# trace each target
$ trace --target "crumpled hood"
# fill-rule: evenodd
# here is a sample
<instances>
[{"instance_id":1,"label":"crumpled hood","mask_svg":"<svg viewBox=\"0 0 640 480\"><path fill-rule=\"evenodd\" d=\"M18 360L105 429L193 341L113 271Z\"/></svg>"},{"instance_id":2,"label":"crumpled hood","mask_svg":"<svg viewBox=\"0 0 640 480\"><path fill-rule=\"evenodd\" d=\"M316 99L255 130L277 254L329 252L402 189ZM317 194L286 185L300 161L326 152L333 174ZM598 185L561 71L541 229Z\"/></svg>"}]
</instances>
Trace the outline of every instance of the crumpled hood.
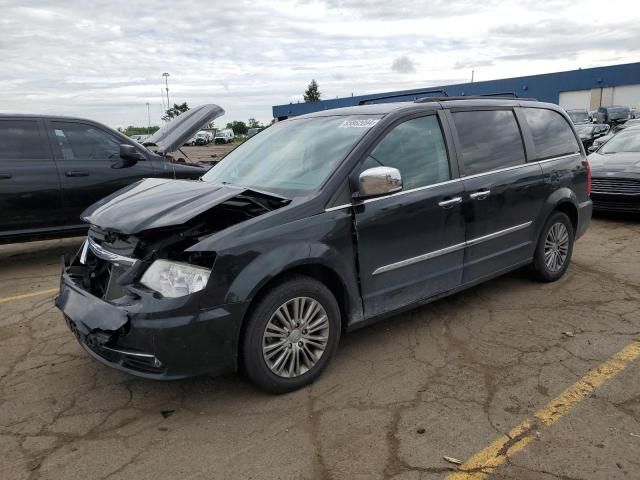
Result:
<instances>
[{"instance_id":1,"label":"crumpled hood","mask_svg":"<svg viewBox=\"0 0 640 480\"><path fill-rule=\"evenodd\" d=\"M180 225L213 207L245 191L242 187L216 185L202 181L184 180L173 180L152 178L142 180L101 200L85 210L81 216L84 221L106 230L111 230L126 234L132 234L150 229Z\"/></svg>"},{"instance_id":2,"label":"crumpled hood","mask_svg":"<svg viewBox=\"0 0 640 480\"><path fill-rule=\"evenodd\" d=\"M205 104L193 108L175 118L159 130L148 139L144 141L144 145L157 145L159 153L167 153L175 151L182 147L185 142L193 136L204 126L225 113L223 109L217 105L213 104Z\"/></svg>"},{"instance_id":3,"label":"crumpled hood","mask_svg":"<svg viewBox=\"0 0 640 480\"><path fill-rule=\"evenodd\" d=\"M636 152L624 152L608 154L601 154L596 152L591 154L588 158L591 169L592 175L597 176L606 176L620 174L627 176L640 178L640 153Z\"/></svg>"}]
</instances>

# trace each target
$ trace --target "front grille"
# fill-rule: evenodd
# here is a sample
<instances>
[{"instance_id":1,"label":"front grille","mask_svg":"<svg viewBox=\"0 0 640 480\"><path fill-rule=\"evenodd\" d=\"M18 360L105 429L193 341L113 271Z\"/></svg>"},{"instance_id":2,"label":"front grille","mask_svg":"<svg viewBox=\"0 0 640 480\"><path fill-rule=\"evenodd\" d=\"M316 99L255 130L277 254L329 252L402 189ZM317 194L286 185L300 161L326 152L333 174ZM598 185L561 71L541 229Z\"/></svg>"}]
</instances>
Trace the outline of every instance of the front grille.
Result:
<instances>
[{"instance_id":1,"label":"front grille","mask_svg":"<svg viewBox=\"0 0 640 480\"><path fill-rule=\"evenodd\" d=\"M632 203L630 202L619 202L593 199L593 205L594 209L599 210L605 210L623 212L636 213L640 213L640 201Z\"/></svg>"},{"instance_id":2,"label":"front grille","mask_svg":"<svg viewBox=\"0 0 640 480\"><path fill-rule=\"evenodd\" d=\"M592 178L592 192L597 193L623 194L640 195L640 180L619 178Z\"/></svg>"}]
</instances>

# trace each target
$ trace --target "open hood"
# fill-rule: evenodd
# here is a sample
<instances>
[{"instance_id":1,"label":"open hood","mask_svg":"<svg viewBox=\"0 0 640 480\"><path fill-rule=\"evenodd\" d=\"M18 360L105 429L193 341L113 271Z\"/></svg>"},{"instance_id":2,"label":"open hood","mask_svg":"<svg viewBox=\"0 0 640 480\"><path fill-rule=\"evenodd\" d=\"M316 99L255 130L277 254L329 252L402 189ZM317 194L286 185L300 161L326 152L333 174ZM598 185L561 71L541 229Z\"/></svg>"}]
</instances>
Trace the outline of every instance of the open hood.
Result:
<instances>
[{"instance_id":1,"label":"open hood","mask_svg":"<svg viewBox=\"0 0 640 480\"><path fill-rule=\"evenodd\" d=\"M168 153L179 150L185 142L199 131L204 126L225 113L224 109L214 104L205 104L193 108L175 118L159 130L143 143L146 145L157 145L159 153Z\"/></svg>"},{"instance_id":2,"label":"open hood","mask_svg":"<svg viewBox=\"0 0 640 480\"><path fill-rule=\"evenodd\" d=\"M211 211L214 207L225 204L227 209L235 209L238 213L230 223L248 219L286 205L290 200L269 193L256 191L242 187L227 185L217 185L201 181L148 178L133 184L99 201L83 212L81 216L84 221L104 229L126 234L133 234L152 229L182 225L198 216ZM228 214L219 211L219 219Z\"/></svg>"}]
</instances>

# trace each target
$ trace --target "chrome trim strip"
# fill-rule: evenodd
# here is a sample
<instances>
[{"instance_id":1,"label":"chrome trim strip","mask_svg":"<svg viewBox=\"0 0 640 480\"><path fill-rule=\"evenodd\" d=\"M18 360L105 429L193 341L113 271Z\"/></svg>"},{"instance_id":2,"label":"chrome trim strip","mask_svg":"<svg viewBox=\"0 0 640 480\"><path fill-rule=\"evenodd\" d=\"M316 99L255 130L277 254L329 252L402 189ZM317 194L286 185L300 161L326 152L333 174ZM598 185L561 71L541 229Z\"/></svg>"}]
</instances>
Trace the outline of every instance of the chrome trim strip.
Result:
<instances>
[{"instance_id":1,"label":"chrome trim strip","mask_svg":"<svg viewBox=\"0 0 640 480\"><path fill-rule=\"evenodd\" d=\"M484 236L475 238L470 240L466 242L466 246L473 246L499 237L505 235L524 229L530 226L534 222L531 221L518 225L513 226L506 229L500 230Z\"/></svg>"},{"instance_id":2,"label":"chrome trim strip","mask_svg":"<svg viewBox=\"0 0 640 480\"><path fill-rule=\"evenodd\" d=\"M537 163L547 163L549 162L563 159L578 155L580 155L580 151L575 153L567 154L542 160L538 160Z\"/></svg>"},{"instance_id":3,"label":"chrome trim strip","mask_svg":"<svg viewBox=\"0 0 640 480\"><path fill-rule=\"evenodd\" d=\"M129 351L125 350L116 349L111 347L103 346L100 347L100 348L108 351L125 355L143 358L146 358L155 359L155 356L153 354L149 354Z\"/></svg>"},{"instance_id":4,"label":"chrome trim strip","mask_svg":"<svg viewBox=\"0 0 640 480\"><path fill-rule=\"evenodd\" d=\"M461 177L456 179L452 179L447 181L425 186L421 187L414 188L409 190L404 190L391 194L364 200L360 203L367 203L384 199L405 194L411 193L423 190L434 188L444 185L462 181Z\"/></svg>"},{"instance_id":5,"label":"chrome trim strip","mask_svg":"<svg viewBox=\"0 0 640 480\"><path fill-rule=\"evenodd\" d=\"M530 166L539 162L530 162L518 165L498 169L480 173L461 177L462 180L472 179L494 174L518 169Z\"/></svg>"},{"instance_id":6,"label":"chrome trim strip","mask_svg":"<svg viewBox=\"0 0 640 480\"><path fill-rule=\"evenodd\" d=\"M137 262L137 259L120 255L105 249L94 241L89 237L88 242L89 247L96 257L103 259L119 265L123 265L130 266Z\"/></svg>"},{"instance_id":7,"label":"chrome trim strip","mask_svg":"<svg viewBox=\"0 0 640 480\"><path fill-rule=\"evenodd\" d=\"M439 256L454 252L465 248L465 242L464 242L418 256L407 259L377 268L372 274L375 275L406 266L431 259L435 258Z\"/></svg>"},{"instance_id":8,"label":"chrome trim strip","mask_svg":"<svg viewBox=\"0 0 640 480\"><path fill-rule=\"evenodd\" d=\"M88 248L89 247L88 240L89 242L88 236L83 243L80 258L79 260L82 265L86 265L86 260Z\"/></svg>"},{"instance_id":9,"label":"chrome trim strip","mask_svg":"<svg viewBox=\"0 0 640 480\"><path fill-rule=\"evenodd\" d=\"M467 247L476 245L495 238L527 228L534 222L530 221L522 224L517 225L480 237L467 241L414 257L403 260L380 267L373 271L372 275L376 275L434 258L463 249Z\"/></svg>"},{"instance_id":10,"label":"chrome trim strip","mask_svg":"<svg viewBox=\"0 0 640 480\"><path fill-rule=\"evenodd\" d=\"M352 204L344 204L336 206L328 208L327 208L323 211L328 212L329 212L338 210L352 206Z\"/></svg>"}]
</instances>

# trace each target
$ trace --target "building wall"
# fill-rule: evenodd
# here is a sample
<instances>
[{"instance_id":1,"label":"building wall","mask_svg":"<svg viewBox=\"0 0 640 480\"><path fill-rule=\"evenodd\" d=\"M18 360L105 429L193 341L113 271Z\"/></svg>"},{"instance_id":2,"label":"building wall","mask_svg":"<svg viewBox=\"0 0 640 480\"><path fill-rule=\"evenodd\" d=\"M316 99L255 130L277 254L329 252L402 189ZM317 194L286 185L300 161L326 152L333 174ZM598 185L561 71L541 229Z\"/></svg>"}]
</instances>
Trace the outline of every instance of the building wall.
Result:
<instances>
[{"instance_id":1,"label":"building wall","mask_svg":"<svg viewBox=\"0 0 640 480\"><path fill-rule=\"evenodd\" d=\"M635 85L618 86L614 87L598 88L588 90L566 91L560 92L559 99L559 105L566 109L581 109L594 110L601 106L620 105L635 108L640 108L640 78L639 84Z\"/></svg>"},{"instance_id":2,"label":"building wall","mask_svg":"<svg viewBox=\"0 0 640 480\"><path fill-rule=\"evenodd\" d=\"M584 69L554 73L471 83L427 87L416 89L340 98L310 103L294 103L272 106L274 117L280 119L312 112L356 105L361 101L368 100L385 95L401 95L397 98L381 100L377 102L410 101L427 95L422 92L443 89L449 96L462 95L466 96L494 93L513 93L520 97L532 97L542 101L561 104L561 97L572 105L580 101L584 106L570 107L592 109L594 102L600 103L604 106L614 104L623 104L629 106L640 105L640 99L637 92L640 88L640 63L636 63ZM584 104L586 98L582 92L590 92L589 104Z\"/></svg>"}]
</instances>

